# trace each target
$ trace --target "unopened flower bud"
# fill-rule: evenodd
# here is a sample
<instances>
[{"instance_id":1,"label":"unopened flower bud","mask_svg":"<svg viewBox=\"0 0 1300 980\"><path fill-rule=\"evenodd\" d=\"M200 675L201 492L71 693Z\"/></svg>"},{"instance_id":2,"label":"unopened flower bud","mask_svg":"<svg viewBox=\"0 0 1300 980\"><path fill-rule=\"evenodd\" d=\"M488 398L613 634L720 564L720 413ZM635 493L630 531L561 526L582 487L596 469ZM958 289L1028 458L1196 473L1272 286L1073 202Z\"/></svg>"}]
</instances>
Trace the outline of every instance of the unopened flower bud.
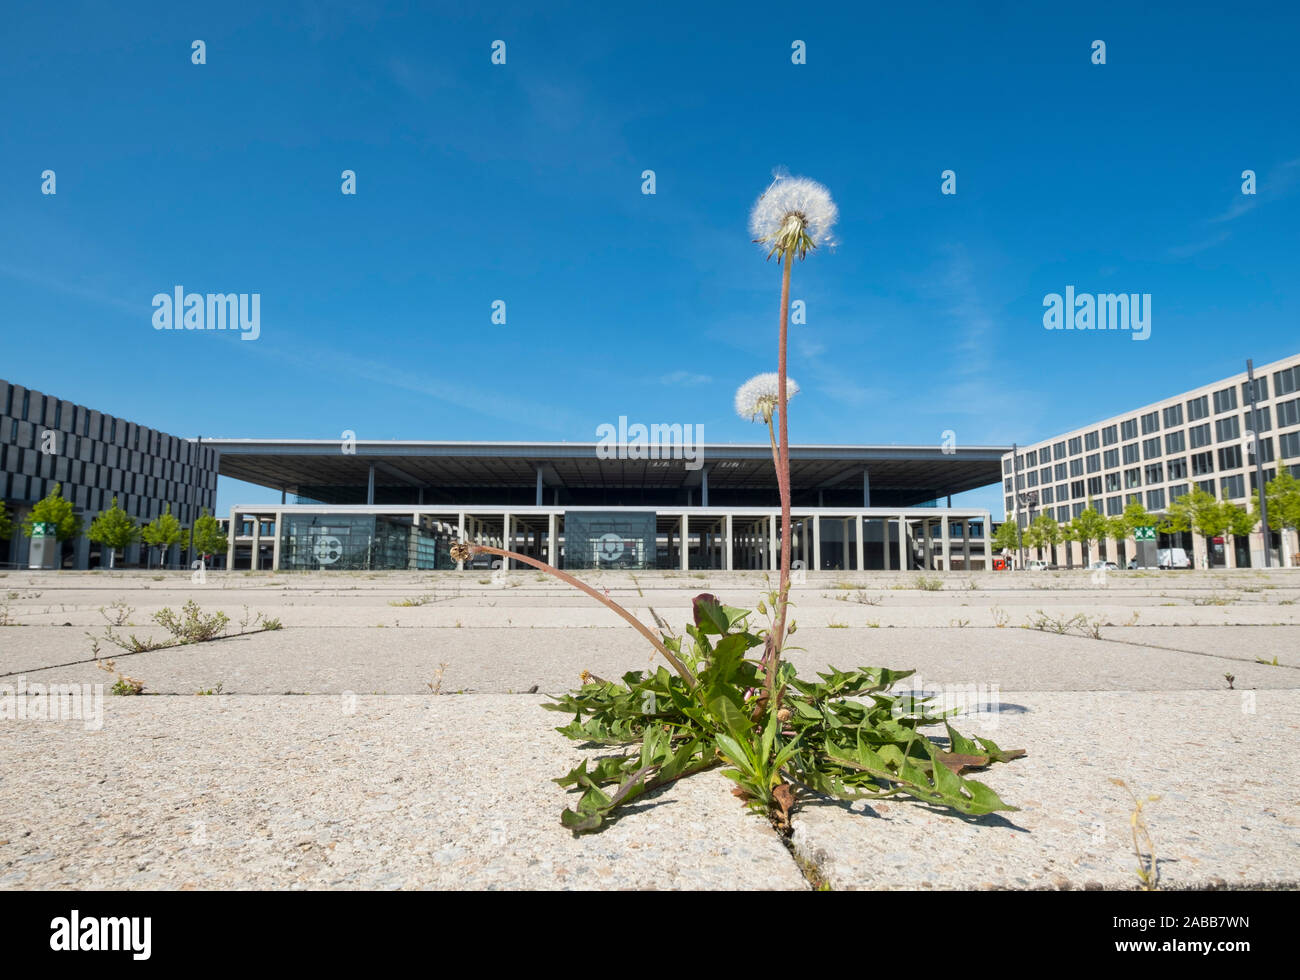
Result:
<instances>
[{"instance_id":1,"label":"unopened flower bud","mask_svg":"<svg viewBox=\"0 0 1300 980\"><path fill-rule=\"evenodd\" d=\"M792 716L792 712L787 708L780 708L777 713L777 718L779 722L784 723L789 721Z\"/></svg>"}]
</instances>

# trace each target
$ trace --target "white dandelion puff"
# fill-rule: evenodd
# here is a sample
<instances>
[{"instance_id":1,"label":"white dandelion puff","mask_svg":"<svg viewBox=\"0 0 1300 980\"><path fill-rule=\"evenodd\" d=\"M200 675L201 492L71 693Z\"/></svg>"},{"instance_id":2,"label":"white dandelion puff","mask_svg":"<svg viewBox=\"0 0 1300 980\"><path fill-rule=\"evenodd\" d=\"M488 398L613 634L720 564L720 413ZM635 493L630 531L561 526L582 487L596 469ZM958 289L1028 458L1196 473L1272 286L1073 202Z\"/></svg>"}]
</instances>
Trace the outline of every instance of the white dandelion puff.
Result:
<instances>
[{"instance_id":1,"label":"white dandelion puff","mask_svg":"<svg viewBox=\"0 0 1300 980\"><path fill-rule=\"evenodd\" d=\"M769 423L778 405L779 377L778 373L766 373L755 376L746 382L736 391L735 406L738 416L747 421L755 421L760 418ZM799 391L799 385L792 378L786 377L786 392L787 400L794 397Z\"/></svg>"},{"instance_id":2,"label":"white dandelion puff","mask_svg":"<svg viewBox=\"0 0 1300 980\"><path fill-rule=\"evenodd\" d=\"M769 248L769 257L776 252L797 253L802 259L807 251L821 244L834 244L831 233L839 212L826 187L810 178L778 176L771 186L761 195L751 211L750 228L756 242Z\"/></svg>"}]
</instances>

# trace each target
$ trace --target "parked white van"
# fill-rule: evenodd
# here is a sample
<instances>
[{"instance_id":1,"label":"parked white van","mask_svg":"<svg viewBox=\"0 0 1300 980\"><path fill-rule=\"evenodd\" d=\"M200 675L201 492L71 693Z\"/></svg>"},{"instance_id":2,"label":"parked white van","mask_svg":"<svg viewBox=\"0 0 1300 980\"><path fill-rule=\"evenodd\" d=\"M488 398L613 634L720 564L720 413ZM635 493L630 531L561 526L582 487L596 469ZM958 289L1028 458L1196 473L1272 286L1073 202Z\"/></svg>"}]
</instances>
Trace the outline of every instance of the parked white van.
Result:
<instances>
[{"instance_id":1,"label":"parked white van","mask_svg":"<svg viewBox=\"0 0 1300 980\"><path fill-rule=\"evenodd\" d=\"M1159 568L1170 569L1191 568L1191 562L1184 548L1171 548L1169 549L1159 549L1157 553L1157 564Z\"/></svg>"}]
</instances>

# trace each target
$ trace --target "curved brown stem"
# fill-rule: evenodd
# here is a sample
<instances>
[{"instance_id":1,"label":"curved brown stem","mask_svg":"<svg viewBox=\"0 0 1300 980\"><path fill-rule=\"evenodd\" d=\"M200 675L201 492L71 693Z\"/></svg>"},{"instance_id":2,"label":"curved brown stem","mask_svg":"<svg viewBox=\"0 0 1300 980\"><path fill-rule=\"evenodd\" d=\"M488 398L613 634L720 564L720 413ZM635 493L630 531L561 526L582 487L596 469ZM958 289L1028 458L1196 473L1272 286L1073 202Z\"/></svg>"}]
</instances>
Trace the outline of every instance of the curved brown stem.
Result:
<instances>
[{"instance_id":1,"label":"curved brown stem","mask_svg":"<svg viewBox=\"0 0 1300 980\"><path fill-rule=\"evenodd\" d=\"M627 621L652 643L655 647L668 661L682 678L693 688L697 685L697 680L687 665L671 652L664 644L661 639L625 608L573 576L550 565L526 555L507 550L485 545L469 544L470 553L488 553L516 560L536 568L578 589L609 608Z\"/></svg>"},{"instance_id":2,"label":"curved brown stem","mask_svg":"<svg viewBox=\"0 0 1300 980\"><path fill-rule=\"evenodd\" d=\"M784 639L790 579L791 549L791 495L789 481L789 450L787 412L787 342L790 282L793 254L788 250L784 255L779 334L778 367L779 457L777 465L778 485L781 502L781 540L779 594L779 607L772 633L773 641L767 657L769 662L765 680L769 710L777 710L773 696L776 674Z\"/></svg>"}]
</instances>

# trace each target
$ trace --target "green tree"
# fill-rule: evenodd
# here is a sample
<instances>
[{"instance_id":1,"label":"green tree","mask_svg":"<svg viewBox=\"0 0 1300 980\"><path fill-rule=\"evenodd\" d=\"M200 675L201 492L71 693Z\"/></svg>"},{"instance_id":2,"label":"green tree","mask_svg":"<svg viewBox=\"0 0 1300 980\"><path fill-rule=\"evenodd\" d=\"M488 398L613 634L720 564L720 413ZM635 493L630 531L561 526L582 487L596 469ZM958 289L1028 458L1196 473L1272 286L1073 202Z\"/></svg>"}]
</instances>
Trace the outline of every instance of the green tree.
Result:
<instances>
[{"instance_id":1,"label":"green tree","mask_svg":"<svg viewBox=\"0 0 1300 980\"><path fill-rule=\"evenodd\" d=\"M1042 543L1040 534L1032 522L1024 530L1022 537L1025 547L1035 553L1035 557L1041 558Z\"/></svg>"},{"instance_id":2,"label":"green tree","mask_svg":"<svg viewBox=\"0 0 1300 980\"><path fill-rule=\"evenodd\" d=\"M1126 541L1129 531L1127 523L1122 515L1115 515L1106 518L1106 537L1115 541L1118 551L1114 559L1120 566L1124 568Z\"/></svg>"},{"instance_id":3,"label":"green tree","mask_svg":"<svg viewBox=\"0 0 1300 980\"><path fill-rule=\"evenodd\" d=\"M195 521L193 529L193 547L196 554L205 556L226 552L228 545L227 535L221 530L218 520L205 510L200 517Z\"/></svg>"},{"instance_id":4,"label":"green tree","mask_svg":"<svg viewBox=\"0 0 1300 980\"><path fill-rule=\"evenodd\" d=\"M1197 486L1191 493L1183 495L1169 505L1158 529L1161 533L1170 534L1191 531L1206 538L1207 556L1211 547L1209 539L1224 534L1228 526L1228 514L1217 499Z\"/></svg>"},{"instance_id":5,"label":"green tree","mask_svg":"<svg viewBox=\"0 0 1300 980\"><path fill-rule=\"evenodd\" d=\"M1127 559L1127 541L1135 536L1136 527L1155 527L1160 520L1160 515L1149 512L1142 503L1138 495L1131 494L1122 514L1108 520L1109 535L1116 541L1120 551L1117 561L1123 564Z\"/></svg>"},{"instance_id":6,"label":"green tree","mask_svg":"<svg viewBox=\"0 0 1300 980\"><path fill-rule=\"evenodd\" d=\"M23 533L28 537L32 536L34 523L52 523L56 525L56 537L60 543L80 535L82 527L82 519L75 514L72 503L61 496L61 484L55 483L48 495L35 505L22 522Z\"/></svg>"},{"instance_id":7,"label":"green tree","mask_svg":"<svg viewBox=\"0 0 1300 980\"><path fill-rule=\"evenodd\" d=\"M1091 544L1105 536L1107 530L1106 519L1095 509L1090 499L1087 506L1077 517L1070 521L1075 533L1074 540L1078 540L1084 547L1083 561L1086 566L1091 560Z\"/></svg>"},{"instance_id":8,"label":"green tree","mask_svg":"<svg viewBox=\"0 0 1300 980\"><path fill-rule=\"evenodd\" d=\"M171 512L168 504L163 512L141 530L141 536L148 546L159 548L160 565L165 564L167 551L182 540L184 529L177 518Z\"/></svg>"},{"instance_id":9,"label":"green tree","mask_svg":"<svg viewBox=\"0 0 1300 980\"><path fill-rule=\"evenodd\" d=\"M1062 543L1063 537L1060 524L1045 510L1034 519L1032 526L1036 534L1041 547L1049 548L1051 562L1056 563L1056 547Z\"/></svg>"},{"instance_id":10,"label":"green tree","mask_svg":"<svg viewBox=\"0 0 1300 980\"><path fill-rule=\"evenodd\" d=\"M1190 495L1185 494L1170 503L1163 515L1159 516L1155 525L1158 533L1170 536L1193 531L1194 520Z\"/></svg>"},{"instance_id":11,"label":"green tree","mask_svg":"<svg viewBox=\"0 0 1300 980\"><path fill-rule=\"evenodd\" d=\"M1065 546L1065 551L1067 562L1067 568L1073 569L1073 553L1072 544L1079 541L1079 529L1077 523L1077 518L1060 525L1061 536L1062 542Z\"/></svg>"},{"instance_id":12,"label":"green tree","mask_svg":"<svg viewBox=\"0 0 1300 980\"><path fill-rule=\"evenodd\" d=\"M109 549L109 568L115 567L114 557L117 550L125 548L140 536L140 530L133 519L117 505L117 497L113 496L110 508L101 512L92 522L87 535L90 540L101 544Z\"/></svg>"},{"instance_id":13,"label":"green tree","mask_svg":"<svg viewBox=\"0 0 1300 980\"><path fill-rule=\"evenodd\" d=\"M1225 500L1222 505L1226 525L1226 532L1236 537L1247 537L1252 533L1259 522L1258 516L1245 508Z\"/></svg>"},{"instance_id":14,"label":"green tree","mask_svg":"<svg viewBox=\"0 0 1300 980\"><path fill-rule=\"evenodd\" d=\"M1300 481L1296 480L1288 467L1283 466L1277 476L1266 484L1265 488L1268 510L1268 522L1270 530L1282 532L1281 548L1284 557L1287 553L1286 531L1290 530L1293 534L1300 533ZM1259 520L1259 496L1257 490L1252 492L1252 511ZM1300 552L1300 543L1296 548Z\"/></svg>"},{"instance_id":15,"label":"green tree","mask_svg":"<svg viewBox=\"0 0 1300 980\"><path fill-rule=\"evenodd\" d=\"M1155 526L1159 520L1159 516L1149 512L1141 502L1137 495L1130 495L1129 500L1125 507L1122 517L1126 532L1122 537L1132 537L1134 530L1138 527Z\"/></svg>"},{"instance_id":16,"label":"green tree","mask_svg":"<svg viewBox=\"0 0 1300 980\"><path fill-rule=\"evenodd\" d=\"M1015 519L1010 519L1002 523L995 533L992 544L995 549L999 551L1019 552L1023 536Z\"/></svg>"},{"instance_id":17,"label":"green tree","mask_svg":"<svg viewBox=\"0 0 1300 980\"><path fill-rule=\"evenodd\" d=\"M13 529L12 519L8 516L4 502L0 499L0 540L8 540L11 538Z\"/></svg>"}]
</instances>

